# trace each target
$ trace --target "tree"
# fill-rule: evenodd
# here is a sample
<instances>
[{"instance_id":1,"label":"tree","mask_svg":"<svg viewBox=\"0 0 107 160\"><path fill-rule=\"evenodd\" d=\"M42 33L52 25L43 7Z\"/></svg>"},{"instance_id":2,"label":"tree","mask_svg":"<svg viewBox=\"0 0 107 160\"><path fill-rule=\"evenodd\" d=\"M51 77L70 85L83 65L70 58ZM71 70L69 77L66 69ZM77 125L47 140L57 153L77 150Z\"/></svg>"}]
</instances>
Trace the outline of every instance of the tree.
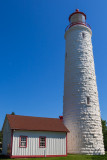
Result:
<instances>
[{"instance_id":1,"label":"tree","mask_svg":"<svg viewBox=\"0 0 107 160\"><path fill-rule=\"evenodd\" d=\"M12 112L11 115L15 115L15 112Z\"/></svg>"},{"instance_id":2,"label":"tree","mask_svg":"<svg viewBox=\"0 0 107 160\"><path fill-rule=\"evenodd\" d=\"M0 131L0 153L2 153L2 131Z\"/></svg>"},{"instance_id":3,"label":"tree","mask_svg":"<svg viewBox=\"0 0 107 160\"><path fill-rule=\"evenodd\" d=\"M0 142L2 142L2 131L0 131Z\"/></svg>"},{"instance_id":4,"label":"tree","mask_svg":"<svg viewBox=\"0 0 107 160\"><path fill-rule=\"evenodd\" d=\"M102 120L102 129L104 142L105 151L107 151L107 124L106 120Z\"/></svg>"}]
</instances>

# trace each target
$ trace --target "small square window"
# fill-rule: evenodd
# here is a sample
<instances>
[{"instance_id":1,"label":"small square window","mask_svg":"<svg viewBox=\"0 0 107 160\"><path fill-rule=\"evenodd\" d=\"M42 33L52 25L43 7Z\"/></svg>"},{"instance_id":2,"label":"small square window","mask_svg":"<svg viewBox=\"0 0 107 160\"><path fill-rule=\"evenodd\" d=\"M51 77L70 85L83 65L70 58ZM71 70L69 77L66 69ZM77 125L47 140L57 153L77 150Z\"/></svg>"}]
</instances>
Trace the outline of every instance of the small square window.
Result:
<instances>
[{"instance_id":1,"label":"small square window","mask_svg":"<svg viewBox=\"0 0 107 160\"><path fill-rule=\"evenodd\" d=\"M82 32L82 37L85 38L85 34L86 33Z\"/></svg>"},{"instance_id":2,"label":"small square window","mask_svg":"<svg viewBox=\"0 0 107 160\"><path fill-rule=\"evenodd\" d=\"M27 136L20 136L19 143L19 147L21 147L26 148L27 146Z\"/></svg>"},{"instance_id":3,"label":"small square window","mask_svg":"<svg viewBox=\"0 0 107 160\"><path fill-rule=\"evenodd\" d=\"M90 99L91 98L87 97L87 104L90 104Z\"/></svg>"},{"instance_id":4,"label":"small square window","mask_svg":"<svg viewBox=\"0 0 107 160\"><path fill-rule=\"evenodd\" d=\"M66 59L67 57L67 51L66 53Z\"/></svg>"},{"instance_id":5,"label":"small square window","mask_svg":"<svg viewBox=\"0 0 107 160\"><path fill-rule=\"evenodd\" d=\"M39 137L39 148L46 148L46 137Z\"/></svg>"}]
</instances>

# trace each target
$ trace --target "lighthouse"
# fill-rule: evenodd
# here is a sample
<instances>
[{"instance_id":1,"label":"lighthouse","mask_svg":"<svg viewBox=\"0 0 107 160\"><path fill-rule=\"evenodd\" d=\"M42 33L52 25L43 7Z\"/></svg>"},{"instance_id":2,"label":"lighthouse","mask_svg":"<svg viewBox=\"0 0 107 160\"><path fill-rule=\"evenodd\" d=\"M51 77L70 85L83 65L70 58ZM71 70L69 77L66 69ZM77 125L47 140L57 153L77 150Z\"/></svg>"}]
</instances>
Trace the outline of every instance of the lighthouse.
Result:
<instances>
[{"instance_id":1,"label":"lighthouse","mask_svg":"<svg viewBox=\"0 0 107 160\"><path fill-rule=\"evenodd\" d=\"M95 71L93 53L91 37L92 37L92 31L90 27L86 22L86 15L82 12L81 12L77 9L76 11L69 16L69 20L70 24L67 27L65 31L65 62L64 85L63 108L63 119L64 125L68 128L69 132L67 135L67 147L68 153L83 154L97 155L101 154L101 155L105 153L104 150L103 138L100 112L98 96L98 92L97 88Z\"/></svg>"}]
</instances>

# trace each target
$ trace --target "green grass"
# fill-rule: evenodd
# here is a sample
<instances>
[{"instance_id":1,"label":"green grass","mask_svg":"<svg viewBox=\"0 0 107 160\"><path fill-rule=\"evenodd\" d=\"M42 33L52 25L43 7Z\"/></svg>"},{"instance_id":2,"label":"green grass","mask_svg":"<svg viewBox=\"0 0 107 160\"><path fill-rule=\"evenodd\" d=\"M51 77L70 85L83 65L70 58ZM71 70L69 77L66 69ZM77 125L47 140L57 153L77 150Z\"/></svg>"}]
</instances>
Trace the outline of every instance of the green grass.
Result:
<instances>
[{"instance_id":1,"label":"green grass","mask_svg":"<svg viewBox=\"0 0 107 160\"><path fill-rule=\"evenodd\" d=\"M106 155L93 155L95 156L89 155L69 155L66 157L61 157L47 158L25 158L15 159L18 160L107 160L107 152ZM2 159L5 160L10 160L8 159Z\"/></svg>"}]
</instances>

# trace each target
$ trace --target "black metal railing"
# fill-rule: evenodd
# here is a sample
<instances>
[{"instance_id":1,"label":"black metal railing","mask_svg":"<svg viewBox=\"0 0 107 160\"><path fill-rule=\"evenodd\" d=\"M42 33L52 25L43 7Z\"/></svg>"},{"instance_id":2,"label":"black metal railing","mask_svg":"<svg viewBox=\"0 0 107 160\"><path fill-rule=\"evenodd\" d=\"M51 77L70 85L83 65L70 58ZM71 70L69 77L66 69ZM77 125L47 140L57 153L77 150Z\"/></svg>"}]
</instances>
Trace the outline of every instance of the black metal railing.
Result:
<instances>
[{"instance_id":1,"label":"black metal railing","mask_svg":"<svg viewBox=\"0 0 107 160\"><path fill-rule=\"evenodd\" d=\"M74 22L76 23L72 23L67 26L65 30L65 32L71 27L75 25L83 25L89 27L91 29L90 25L88 23L78 22Z\"/></svg>"}]
</instances>

